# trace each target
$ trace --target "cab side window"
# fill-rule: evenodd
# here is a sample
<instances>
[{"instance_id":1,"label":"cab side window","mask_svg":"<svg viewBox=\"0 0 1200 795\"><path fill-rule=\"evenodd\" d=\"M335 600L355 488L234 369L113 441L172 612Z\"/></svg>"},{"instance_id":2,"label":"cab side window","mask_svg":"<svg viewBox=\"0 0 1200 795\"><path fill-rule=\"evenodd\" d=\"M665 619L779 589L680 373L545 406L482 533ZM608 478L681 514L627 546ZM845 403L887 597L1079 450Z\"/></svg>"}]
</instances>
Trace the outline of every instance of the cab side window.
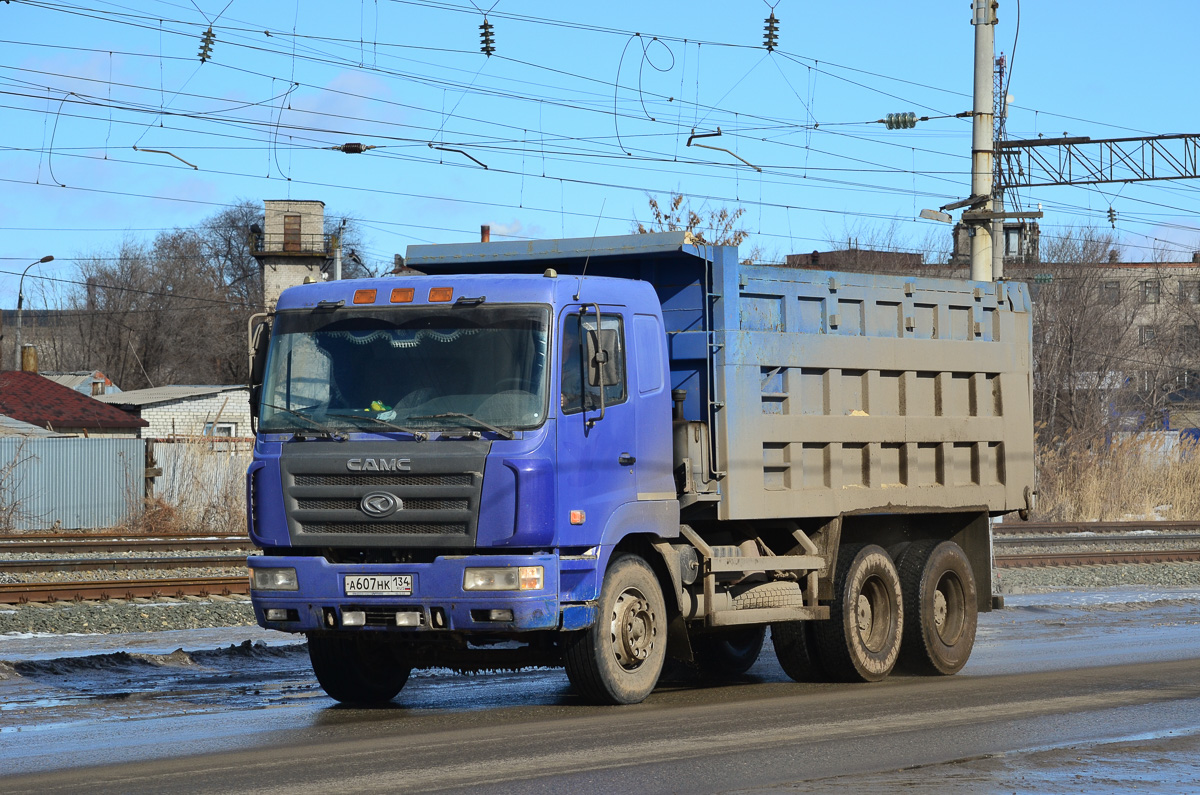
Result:
<instances>
[{"instance_id":1,"label":"cab side window","mask_svg":"<svg viewBox=\"0 0 1200 795\"><path fill-rule=\"evenodd\" d=\"M564 415L600 409L600 386L591 382L604 376L603 401L605 406L623 403L627 398L626 364L623 322L619 315L601 313L599 331L597 329L596 314L570 314L565 318L562 336L562 406ZM589 359L589 350L602 352Z\"/></svg>"}]
</instances>

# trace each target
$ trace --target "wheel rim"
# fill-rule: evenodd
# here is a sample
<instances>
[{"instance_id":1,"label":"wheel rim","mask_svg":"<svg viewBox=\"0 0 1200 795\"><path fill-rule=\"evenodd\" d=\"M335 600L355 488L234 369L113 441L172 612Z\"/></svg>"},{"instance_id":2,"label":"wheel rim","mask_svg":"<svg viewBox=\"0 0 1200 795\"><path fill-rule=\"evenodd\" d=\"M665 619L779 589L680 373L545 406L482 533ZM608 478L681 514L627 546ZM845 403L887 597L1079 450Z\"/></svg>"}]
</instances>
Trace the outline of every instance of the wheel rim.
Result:
<instances>
[{"instance_id":1,"label":"wheel rim","mask_svg":"<svg viewBox=\"0 0 1200 795\"><path fill-rule=\"evenodd\" d=\"M657 617L650 603L638 589L626 589L615 601L610 621L611 644L618 662L625 670L636 670L653 654L657 639L658 625Z\"/></svg>"},{"instance_id":2,"label":"wheel rim","mask_svg":"<svg viewBox=\"0 0 1200 795\"><path fill-rule=\"evenodd\" d=\"M863 645L872 653L878 653L884 649L888 639L893 608L892 601L882 580L873 576L865 582L856 600L855 622L857 631Z\"/></svg>"},{"instance_id":3,"label":"wheel rim","mask_svg":"<svg viewBox=\"0 0 1200 795\"><path fill-rule=\"evenodd\" d=\"M933 622L934 630L945 645L951 646L958 642L964 632L966 621L966 603L965 590L961 581L954 572L945 572L938 582L933 597Z\"/></svg>"}]
</instances>

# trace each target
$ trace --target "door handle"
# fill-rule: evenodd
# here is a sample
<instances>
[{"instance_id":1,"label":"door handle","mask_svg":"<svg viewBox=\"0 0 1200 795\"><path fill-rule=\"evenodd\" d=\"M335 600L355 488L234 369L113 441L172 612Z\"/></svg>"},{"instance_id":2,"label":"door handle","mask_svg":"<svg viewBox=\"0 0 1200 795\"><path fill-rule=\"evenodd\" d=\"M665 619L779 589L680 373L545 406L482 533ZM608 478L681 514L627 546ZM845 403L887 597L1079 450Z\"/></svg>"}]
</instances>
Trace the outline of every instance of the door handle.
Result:
<instances>
[{"instance_id":1,"label":"door handle","mask_svg":"<svg viewBox=\"0 0 1200 795\"><path fill-rule=\"evenodd\" d=\"M622 453L619 457L618 461L621 466L632 466L636 461L635 457L627 453Z\"/></svg>"}]
</instances>

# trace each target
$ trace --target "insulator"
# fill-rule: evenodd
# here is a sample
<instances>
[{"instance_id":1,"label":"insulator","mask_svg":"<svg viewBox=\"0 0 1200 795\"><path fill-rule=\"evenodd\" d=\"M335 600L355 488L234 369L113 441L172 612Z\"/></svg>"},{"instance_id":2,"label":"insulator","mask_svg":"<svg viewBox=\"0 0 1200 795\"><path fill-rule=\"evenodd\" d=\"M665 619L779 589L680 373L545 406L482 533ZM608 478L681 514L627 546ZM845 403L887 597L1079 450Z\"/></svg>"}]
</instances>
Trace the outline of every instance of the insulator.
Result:
<instances>
[{"instance_id":1,"label":"insulator","mask_svg":"<svg viewBox=\"0 0 1200 795\"><path fill-rule=\"evenodd\" d=\"M211 25L201 37L201 43L198 55L202 63L211 59L211 51L215 38Z\"/></svg>"},{"instance_id":2,"label":"insulator","mask_svg":"<svg viewBox=\"0 0 1200 795\"><path fill-rule=\"evenodd\" d=\"M914 128L917 122L917 117L912 111L907 113L897 113L887 114L885 118L885 125L887 129L909 129Z\"/></svg>"},{"instance_id":3,"label":"insulator","mask_svg":"<svg viewBox=\"0 0 1200 795\"><path fill-rule=\"evenodd\" d=\"M480 50L489 57L495 52L494 27L485 17L483 23L479 26L481 43Z\"/></svg>"},{"instance_id":4,"label":"insulator","mask_svg":"<svg viewBox=\"0 0 1200 795\"><path fill-rule=\"evenodd\" d=\"M770 16L765 20L763 46L769 51L773 51L778 45L778 29L779 21L774 15L773 10Z\"/></svg>"}]
</instances>

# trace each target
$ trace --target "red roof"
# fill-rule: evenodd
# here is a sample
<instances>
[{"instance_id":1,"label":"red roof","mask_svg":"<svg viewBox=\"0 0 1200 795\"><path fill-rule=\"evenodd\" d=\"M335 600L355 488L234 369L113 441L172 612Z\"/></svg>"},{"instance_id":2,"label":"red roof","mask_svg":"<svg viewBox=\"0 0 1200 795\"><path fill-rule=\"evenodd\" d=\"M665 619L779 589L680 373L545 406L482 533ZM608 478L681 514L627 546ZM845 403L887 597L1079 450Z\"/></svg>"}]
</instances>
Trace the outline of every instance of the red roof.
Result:
<instances>
[{"instance_id":1,"label":"red roof","mask_svg":"<svg viewBox=\"0 0 1200 795\"><path fill-rule=\"evenodd\" d=\"M0 375L0 413L21 421L45 428L62 429L136 429L150 426L148 422L138 417L49 380L35 373L20 371L2 371Z\"/></svg>"}]
</instances>

